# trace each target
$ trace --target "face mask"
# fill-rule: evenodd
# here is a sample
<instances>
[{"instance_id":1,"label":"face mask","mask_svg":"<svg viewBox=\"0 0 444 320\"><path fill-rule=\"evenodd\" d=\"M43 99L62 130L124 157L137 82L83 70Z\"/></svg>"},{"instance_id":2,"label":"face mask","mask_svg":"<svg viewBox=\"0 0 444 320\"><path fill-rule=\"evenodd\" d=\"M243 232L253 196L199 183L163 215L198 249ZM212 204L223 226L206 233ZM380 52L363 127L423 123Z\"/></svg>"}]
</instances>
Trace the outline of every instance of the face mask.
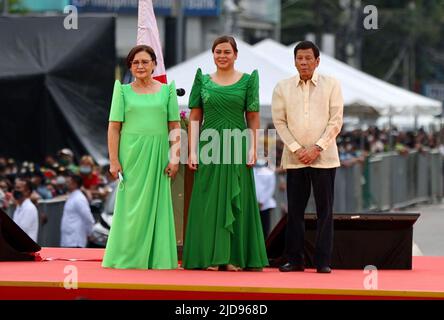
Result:
<instances>
[{"instance_id":1,"label":"face mask","mask_svg":"<svg viewBox=\"0 0 444 320\"><path fill-rule=\"evenodd\" d=\"M82 174L90 174L92 171L92 169L88 166L80 166L79 171Z\"/></svg>"},{"instance_id":2,"label":"face mask","mask_svg":"<svg viewBox=\"0 0 444 320\"><path fill-rule=\"evenodd\" d=\"M23 196L23 192L16 190L15 191L14 189L13 194L14 199L19 200L21 200L22 199L24 195Z\"/></svg>"},{"instance_id":3,"label":"face mask","mask_svg":"<svg viewBox=\"0 0 444 320\"><path fill-rule=\"evenodd\" d=\"M58 178L57 176L56 182L58 185L62 185L66 183L66 181L65 177L61 176L59 176Z\"/></svg>"},{"instance_id":4,"label":"face mask","mask_svg":"<svg viewBox=\"0 0 444 320\"><path fill-rule=\"evenodd\" d=\"M59 161L60 165L65 166L69 165L70 161L69 163L69 160L65 159L60 159Z\"/></svg>"}]
</instances>

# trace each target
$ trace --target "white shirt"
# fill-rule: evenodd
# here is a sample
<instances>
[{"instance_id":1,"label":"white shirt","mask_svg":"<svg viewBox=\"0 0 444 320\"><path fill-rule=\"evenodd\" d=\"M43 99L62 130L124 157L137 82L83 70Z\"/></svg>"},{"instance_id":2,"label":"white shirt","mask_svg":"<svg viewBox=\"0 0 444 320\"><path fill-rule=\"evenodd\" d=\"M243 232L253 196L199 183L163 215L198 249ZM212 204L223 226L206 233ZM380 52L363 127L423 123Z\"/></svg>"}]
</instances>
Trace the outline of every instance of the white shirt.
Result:
<instances>
[{"instance_id":1,"label":"white shirt","mask_svg":"<svg viewBox=\"0 0 444 320\"><path fill-rule=\"evenodd\" d=\"M285 144L282 156L282 167L292 169L308 167L299 161L294 152L302 147L306 147L316 144L323 149L319 157L309 166L316 168L328 168L339 167L340 164L336 142L336 137L340 133L343 121L343 101L340 83L332 77L321 75L315 72L311 80L306 82L302 81L298 75L288 79L280 81L274 89L272 100L272 115L274 124L279 135Z\"/></svg>"},{"instance_id":2,"label":"white shirt","mask_svg":"<svg viewBox=\"0 0 444 320\"><path fill-rule=\"evenodd\" d=\"M16 224L35 242L37 242L39 221L38 212L36 207L28 197L23 203L16 208L13 215L13 219Z\"/></svg>"},{"instance_id":3,"label":"white shirt","mask_svg":"<svg viewBox=\"0 0 444 320\"><path fill-rule=\"evenodd\" d=\"M276 182L276 178L275 174L273 170L267 167L253 167L254 173L256 192L257 202L263 205L260 208L261 211L277 207L276 206L276 202L273 197L275 190Z\"/></svg>"},{"instance_id":4,"label":"white shirt","mask_svg":"<svg viewBox=\"0 0 444 320\"><path fill-rule=\"evenodd\" d=\"M61 225L61 247L86 247L87 242L87 238L90 234L92 230L94 222L94 218L91 212L89 204L87 199L81 191L77 189L69 195L64 207Z\"/></svg>"}]
</instances>

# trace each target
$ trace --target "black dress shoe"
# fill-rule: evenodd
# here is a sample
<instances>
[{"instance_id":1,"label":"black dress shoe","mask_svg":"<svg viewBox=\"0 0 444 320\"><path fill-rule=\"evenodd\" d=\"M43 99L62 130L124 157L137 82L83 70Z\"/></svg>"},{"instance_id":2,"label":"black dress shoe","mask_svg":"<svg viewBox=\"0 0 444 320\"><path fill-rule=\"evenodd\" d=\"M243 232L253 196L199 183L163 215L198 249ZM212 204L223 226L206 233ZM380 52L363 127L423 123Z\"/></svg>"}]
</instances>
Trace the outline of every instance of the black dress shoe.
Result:
<instances>
[{"instance_id":1,"label":"black dress shoe","mask_svg":"<svg viewBox=\"0 0 444 320\"><path fill-rule=\"evenodd\" d=\"M327 266L323 267L317 268L317 273L331 273L331 268Z\"/></svg>"},{"instance_id":2,"label":"black dress shoe","mask_svg":"<svg viewBox=\"0 0 444 320\"><path fill-rule=\"evenodd\" d=\"M289 262L279 267L279 271L284 272L290 272L294 271L301 272L305 270L304 266L302 265L291 264Z\"/></svg>"}]
</instances>

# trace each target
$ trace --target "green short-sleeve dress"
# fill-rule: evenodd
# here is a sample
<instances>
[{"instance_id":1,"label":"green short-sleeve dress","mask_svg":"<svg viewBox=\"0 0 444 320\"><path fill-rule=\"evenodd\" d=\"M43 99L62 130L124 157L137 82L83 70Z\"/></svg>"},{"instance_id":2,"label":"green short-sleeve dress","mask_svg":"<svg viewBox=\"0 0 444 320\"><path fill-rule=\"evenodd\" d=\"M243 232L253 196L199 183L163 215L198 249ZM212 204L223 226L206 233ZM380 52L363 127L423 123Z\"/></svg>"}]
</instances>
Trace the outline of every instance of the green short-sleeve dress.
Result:
<instances>
[{"instance_id":1,"label":"green short-sleeve dress","mask_svg":"<svg viewBox=\"0 0 444 320\"><path fill-rule=\"evenodd\" d=\"M109 120L122 122L119 149L119 159L122 166L124 180L118 187L112 224L102 264L103 267L127 269L177 269L177 247L175 234L174 219L170 185L170 178L163 173L169 161L168 156L169 147L168 132L168 121L179 121L179 115L175 84L163 85L158 93L150 94L138 94L129 85L123 85L117 80L115 83Z\"/></svg>"},{"instance_id":2,"label":"green short-sleeve dress","mask_svg":"<svg viewBox=\"0 0 444 320\"><path fill-rule=\"evenodd\" d=\"M222 86L212 81L210 75L204 75L199 68L194 81L189 103L190 108L203 108L203 122L201 130L199 148L199 165L194 177L194 183L189 208L182 264L184 268L191 269L230 264L244 268L261 268L268 264L258 205L256 198L253 169L246 166L247 154L246 139L242 140L241 149L232 139L229 149L227 143L231 137L226 134L232 130L242 131L246 129L245 112L259 112L258 73L244 74L240 80L232 85ZM209 147L214 139L220 141L219 148ZM219 138L213 136L216 131ZM208 161L208 158L220 161ZM241 154L241 162L237 157Z\"/></svg>"}]
</instances>

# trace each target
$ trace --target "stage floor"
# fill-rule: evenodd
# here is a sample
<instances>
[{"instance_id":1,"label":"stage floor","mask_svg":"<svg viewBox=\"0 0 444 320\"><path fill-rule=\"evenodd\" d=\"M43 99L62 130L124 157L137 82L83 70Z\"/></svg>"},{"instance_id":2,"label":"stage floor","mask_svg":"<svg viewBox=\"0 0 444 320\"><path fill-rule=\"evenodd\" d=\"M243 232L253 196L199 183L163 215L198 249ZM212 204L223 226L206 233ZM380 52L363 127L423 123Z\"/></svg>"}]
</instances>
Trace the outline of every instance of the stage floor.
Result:
<instances>
[{"instance_id":1,"label":"stage floor","mask_svg":"<svg viewBox=\"0 0 444 320\"><path fill-rule=\"evenodd\" d=\"M384 270L368 273L363 270L335 270L330 274L317 274L314 269L308 269L304 272L281 273L276 269L266 269L262 272L222 272L179 270L123 270L105 269L101 267L103 249L81 249L43 248L40 254L43 258L51 258L55 260L34 262L0 262L0 299L165 299L202 300L246 299L250 300L299 299L444 299L444 257L413 257L413 270Z\"/></svg>"}]
</instances>

